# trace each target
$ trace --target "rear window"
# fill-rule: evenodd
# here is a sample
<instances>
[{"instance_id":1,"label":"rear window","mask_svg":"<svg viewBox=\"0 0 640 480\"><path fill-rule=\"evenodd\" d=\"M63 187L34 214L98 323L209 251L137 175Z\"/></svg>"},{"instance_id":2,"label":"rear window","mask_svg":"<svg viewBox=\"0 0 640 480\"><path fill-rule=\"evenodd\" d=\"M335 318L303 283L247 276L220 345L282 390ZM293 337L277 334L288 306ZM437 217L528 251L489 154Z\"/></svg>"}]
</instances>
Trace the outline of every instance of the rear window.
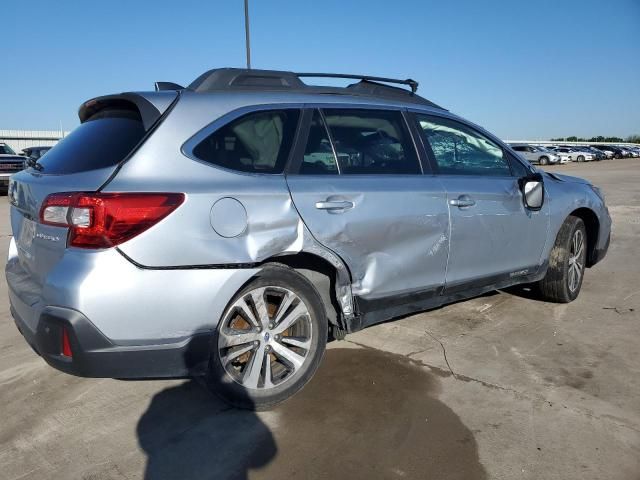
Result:
<instances>
[{"instance_id":1,"label":"rear window","mask_svg":"<svg viewBox=\"0 0 640 480\"><path fill-rule=\"evenodd\" d=\"M211 164L238 171L256 173L282 173L290 152L299 116L299 110L278 110L276 111L261 111L248 114L224 126L207 137L193 149L193 153L198 159Z\"/></svg>"},{"instance_id":2,"label":"rear window","mask_svg":"<svg viewBox=\"0 0 640 480\"><path fill-rule=\"evenodd\" d=\"M37 162L43 167L42 174L69 174L115 166L123 160L143 138L145 131L138 113L134 111L124 110L106 109L95 114L82 124L50 150Z\"/></svg>"}]
</instances>

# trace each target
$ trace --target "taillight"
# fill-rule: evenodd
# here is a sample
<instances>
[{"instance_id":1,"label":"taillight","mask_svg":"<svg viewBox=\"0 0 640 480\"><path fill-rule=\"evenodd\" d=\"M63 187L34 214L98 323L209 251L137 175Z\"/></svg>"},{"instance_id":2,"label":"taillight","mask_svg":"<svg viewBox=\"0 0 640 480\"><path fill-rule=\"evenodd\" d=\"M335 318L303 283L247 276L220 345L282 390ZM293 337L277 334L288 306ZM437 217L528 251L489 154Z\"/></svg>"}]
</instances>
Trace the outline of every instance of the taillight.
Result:
<instances>
[{"instance_id":1,"label":"taillight","mask_svg":"<svg viewBox=\"0 0 640 480\"><path fill-rule=\"evenodd\" d=\"M184 202L185 194L179 193L60 193L49 195L43 203L40 212L40 223L47 225L69 227L68 246L94 249L114 247L138 235L163 219Z\"/></svg>"}]
</instances>

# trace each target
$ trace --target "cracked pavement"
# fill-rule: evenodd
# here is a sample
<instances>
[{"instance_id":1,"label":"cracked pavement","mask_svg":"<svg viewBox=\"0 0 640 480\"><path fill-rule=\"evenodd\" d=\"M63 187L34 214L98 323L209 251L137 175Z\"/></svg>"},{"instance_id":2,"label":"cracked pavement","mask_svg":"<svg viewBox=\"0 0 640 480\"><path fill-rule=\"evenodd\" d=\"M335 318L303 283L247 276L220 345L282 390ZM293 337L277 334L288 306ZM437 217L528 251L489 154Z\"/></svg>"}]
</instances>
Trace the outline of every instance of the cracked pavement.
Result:
<instances>
[{"instance_id":1,"label":"cracked pavement","mask_svg":"<svg viewBox=\"0 0 640 480\"><path fill-rule=\"evenodd\" d=\"M604 189L613 219L613 234L610 252L603 262L587 272L580 298L567 306L536 301L526 289L510 289L372 327L330 344L317 376L297 396L274 410L257 414L230 409L189 380L127 381L75 378L53 370L31 351L15 328L9 314L4 274L0 280L0 466L0 479L240 478L267 479L299 478L498 479L640 479L640 357L637 346L640 335L640 189L640 159L629 159L548 168L567 174L586 177ZM9 239L6 197L0 197L0 246L6 250Z\"/></svg>"}]
</instances>

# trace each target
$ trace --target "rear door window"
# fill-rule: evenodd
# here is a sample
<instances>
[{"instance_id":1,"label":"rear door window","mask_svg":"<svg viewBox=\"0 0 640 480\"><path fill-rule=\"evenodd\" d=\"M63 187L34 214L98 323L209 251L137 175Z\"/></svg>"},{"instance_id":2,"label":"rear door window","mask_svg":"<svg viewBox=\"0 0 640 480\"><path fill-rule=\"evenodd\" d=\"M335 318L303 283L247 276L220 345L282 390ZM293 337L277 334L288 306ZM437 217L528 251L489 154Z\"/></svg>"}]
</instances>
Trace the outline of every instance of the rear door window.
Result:
<instances>
[{"instance_id":1,"label":"rear door window","mask_svg":"<svg viewBox=\"0 0 640 480\"><path fill-rule=\"evenodd\" d=\"M421 174L421 170L417 155L404 121L402 114L398 111L342 109L325 109L323 112L334 146L340 174Z\"/></svg>"},{"instance_id":2,"label":"rear door window","mask_svg":"<svg viewBox=\"0 0 640 480\"><path fill-rule=\"evenodd\" d=\"M105 109L97 113L84 122L40 159L39 163L43 168L41 174L69 174L115 166L123 160L143 138L145 131L139 115L136 111L128 110Z\"/></svg>"},{"instance_id":3,"label":"rear door window","mask_svg":"<svg viewBox=\"0 0 640 480\"><path fill-rule=\"evenodd\" d=\"M300 169L300 173L305 174L337 174L338 170L336 160L324 121L318 110L315 110L312 119L303 159Z\"/></svg>"},{"instance_id":4,"label":"rear door window","mask_svg":"<svg viewBox=\"0 0 640 480\"><path fill-rule=\"evenodd\" d=\"M297 126L299 110L290 110L266 111L253 112L237 119L222 127L207 137L193 149L193 155L202 161L225 168L244 172L277 174L282 172L287 161Z\"/></svg>"}]
</instances>

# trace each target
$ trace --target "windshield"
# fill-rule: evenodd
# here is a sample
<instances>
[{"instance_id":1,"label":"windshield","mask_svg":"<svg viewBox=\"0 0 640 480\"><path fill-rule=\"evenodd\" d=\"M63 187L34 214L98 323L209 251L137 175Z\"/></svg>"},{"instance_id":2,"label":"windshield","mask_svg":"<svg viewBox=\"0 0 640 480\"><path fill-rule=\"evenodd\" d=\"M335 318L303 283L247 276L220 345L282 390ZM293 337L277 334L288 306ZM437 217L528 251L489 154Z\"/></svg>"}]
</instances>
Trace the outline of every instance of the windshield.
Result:
<instances>
[{"instance_id":1,"label":"windshield","mask_svg":"<svg viewBox=\"0 0 640 480\"><path fill-rule=\"evenodd\" d=\"M5 144L1 145L0 146L0 154L15 155L15 152L12 148Z\"/></svg>"}]
</instances>

